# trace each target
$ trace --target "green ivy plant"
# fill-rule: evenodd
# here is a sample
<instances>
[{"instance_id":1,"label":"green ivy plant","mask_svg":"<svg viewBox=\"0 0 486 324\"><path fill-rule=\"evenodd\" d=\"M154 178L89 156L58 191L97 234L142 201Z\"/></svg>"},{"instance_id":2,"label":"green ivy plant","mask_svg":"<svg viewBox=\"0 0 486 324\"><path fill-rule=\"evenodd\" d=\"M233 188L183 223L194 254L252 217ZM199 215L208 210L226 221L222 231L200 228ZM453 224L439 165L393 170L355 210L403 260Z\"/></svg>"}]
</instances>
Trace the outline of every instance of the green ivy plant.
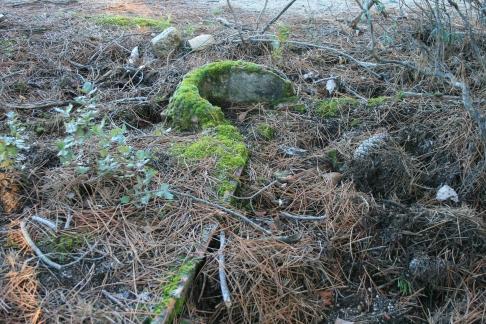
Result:
<instances>
[{"instance_id":1,"label":"green ivy plant","mask_svg":"<svg viewBox=\"0 0 486 324\"><path fill-rule=\"evenodd\" d=\"M412 284L408 280L403 278L399 278L397 284L398 284L398 288L401 294L404 295L411 295L413 291L412 290Z\"/></svg>"},{"instance_id":2,"label":"green ivy plant","mask_svg":"<svg viewBox=\"0 0 486 324\"><path fill-rule=\"evenodd\" d=\"M135 185L119 199L122 204L134 203L138 205L147 205L153 197L158 197L170 200L174 199L167 184L162 184L157 190L152 190L154 180L157 175L157 171L151 167L152 157L148 150L137 150L127 143L126 126L108 129L104 117L99 122L99 112L93 99L89 99L85 97L78 97L79 102L84 101L85 105L80 108L76 116L71 117L73 106L69 106L64 109L56 110L63 116L69 118L65 125L66 136L58 142L58 155L62 164L66 166L74 166L77 174L89 174L99 177L114 177L122 180L135 179ZM95 150L95 154L84 151L88 149ZM85 88L83 92L90 90Z\"/></svg>"},{"instance_id":3,"label":"green ivy plant","mask_svg":"<svg viewBox=\"0 0 486 324\"><path fill-rule=\"evenodd\" d=\"M6 114L7 120L7 125L9 130L8 134L0 135L0 167L4 169L21 169L25 167L21 164L25 158L19 151L29 149L27 142L28 138L25 127L20 122L14 112L9 112Z\"/></svg>"}]
</instances>

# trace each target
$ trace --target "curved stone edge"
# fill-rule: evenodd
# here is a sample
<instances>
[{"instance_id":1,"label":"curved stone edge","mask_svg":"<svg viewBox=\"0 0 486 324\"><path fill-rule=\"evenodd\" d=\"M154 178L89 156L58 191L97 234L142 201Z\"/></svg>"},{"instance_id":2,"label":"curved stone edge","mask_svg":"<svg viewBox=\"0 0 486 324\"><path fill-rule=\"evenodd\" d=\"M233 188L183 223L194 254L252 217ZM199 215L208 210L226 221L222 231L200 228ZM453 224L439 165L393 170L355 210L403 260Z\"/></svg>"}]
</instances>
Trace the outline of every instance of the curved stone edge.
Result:
<instances>
[{"instance_id":1,"label":"curved stone edge","mask_svg":"<svg viewBox=\"0 0 486 324\"><path fill-rule=\"evenodd\" d=\"M219 224L213 223L207 225L203 230L200 243L195 250L195 256L184 261L175 272L164 287L161 300L154 310L155 316L146 319L143 323L160 324L166 324L173 323L177 316L181 313L191 286L199 270L203 265L205 261L205 254L211 241L215 234Z\"/></svg>"},{"instance_id":2,"label":"curved stone edge","mask_svg":"<svg viewBox=\"0 0 486 324\"><path fill-rule=\"evenodd\" d=\"M172 97L165 115L172 119L173 125L177 128L183 130L198 128L206 129L197 140L189 144L175 145L171 150L172 155L181 158L192 160L199 160L212 157L216 159L216 175L220 181L217 192L227 202L238 186L238 180L249 156L248 150L238 129L225 119L221 108L200 97L198 83L209 73L214 73L225 69L238 68L243 68L248 72L260 72L264 69L268 73L272 73L281 78L273 72L257 64L239 61L223 61L208 64L187 74ZM203 234L203 248L198 248L199 255L184 262L170 279L163 291L161 301L155 310L156 316L147 320L151 323L171 323L180 313L185 302L187 294L193 282L199 268L204 262L204 253L218 226L217 224L211 224L206 230L209 235ZM295 94L290 82L285 80L289 99Z\"/></svg>"},{"instance_id":3,"label":"curved stone edge","mask_svg":"<svg viewBox=\"0 0 486 324\"><path fill-rule=\"evenodd\" d=\"M171 120L173 126L181 130L201 129L225 123L225 119L222 109L216 105L214 105L200 95L199 85L203 79L211 76L225 73L235 69L240 69L250 73L265 73L270 74L280 79L284 82L285 92L284 98L289 100L294 97L295 93L291 82L282 78L281 76L264 66L253 63L242 61L219 61L207 64L188 73L183 79L170 100L167 108L162 114Z\"/></svg>"}]
</instances>

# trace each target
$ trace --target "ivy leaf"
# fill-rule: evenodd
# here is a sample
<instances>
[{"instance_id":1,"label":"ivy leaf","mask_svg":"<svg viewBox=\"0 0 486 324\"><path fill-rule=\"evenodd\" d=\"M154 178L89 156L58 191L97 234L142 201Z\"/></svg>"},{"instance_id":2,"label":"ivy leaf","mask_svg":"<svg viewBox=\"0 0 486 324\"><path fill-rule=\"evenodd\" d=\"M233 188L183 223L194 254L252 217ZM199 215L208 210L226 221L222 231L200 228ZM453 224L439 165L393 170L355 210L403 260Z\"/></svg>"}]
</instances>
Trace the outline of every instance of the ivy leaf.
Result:
<instances>
[{"instance_id":1,"label":"ivy leaf","mask_svg":"<svg viewBox=\"0 0 486 324\"><path fill-rule=\"evenodd\" d=\"M149 203L151 196L148 192L147 194L143 195L141 199L141 201L140 199L142 205L147 205Z\"/></svg>"},{"instance_id":2,"label":"ivy leaf","mask_svg":"<svg viewBox=\"0 0 486 324\"><path fill-rule=\"evenodd\" d=\"M82 93L87 94L93 90L93 83L88 81L86 81L86 83L85 81L81 90Z\"/></svg>"},{"instance_id":3,"label":"ivy leaf","mask_svg":"<svg viewBox=\"0 0 486 324\"><path fill-rule=\"evenodd\" d=\"M72 112L73 106L74 105L70 104L64 109L60 108L56 108L53 110L61 114L64 118L68 118L70 115L71 110Z\"/></svg>"},{"instance_id":4,"label":"ivy leaf","mask_svg":"<svg viewBox=\"0 0 486 324\"><path fill-rule=\"evenodd\" d=\"M128 204L130 201L130 197L126 195L125 195L121 197L120 202L122 204Z\"/></svg>"},{"instance_id":5,"label":"ivy leaf","mask_svg":"<svg viewBox=\"0 0 486 324\"><path fill-rule=\"evenodd\" d=\"M65 125L66 128L66 132L69 134L73 134L77 131L78 127L78 125L74 122L70 122Z\"/></svg>"},{"instance_id":6,"label":"ivy leaf","mask_svg":"<svg viewBox=\"0 0 486 324\"><path fill-rule=\"evenodd\" d=\"M78 166L76 169L76 171L80 174L87 174L85 173L89 172L90 168L85 166Z\"/></svg>"},{"instance_id":7,"label":"ivy leaf","mask_svg":"<svg viewBox=\"0 0 486 324\"><path fill-rule=\"evenodd\" d=\"M157 197L162 198L169 200L173 200L174 198L173 194L169 192L169 185L165 183L158 188L158 189L155 194Z\"/></svg>"},{"instance_id":8,"label":"ivy leaf","mask_svg":"<svg viewBox=\"0 0 486 324\"><path fill-rule=\"evenodd\" d=\"M127 145L121 145L123 146L119 146L118 145L117 150L120 154L127 155L131 152L131 147Z\"/></svg>"}]
</instances>

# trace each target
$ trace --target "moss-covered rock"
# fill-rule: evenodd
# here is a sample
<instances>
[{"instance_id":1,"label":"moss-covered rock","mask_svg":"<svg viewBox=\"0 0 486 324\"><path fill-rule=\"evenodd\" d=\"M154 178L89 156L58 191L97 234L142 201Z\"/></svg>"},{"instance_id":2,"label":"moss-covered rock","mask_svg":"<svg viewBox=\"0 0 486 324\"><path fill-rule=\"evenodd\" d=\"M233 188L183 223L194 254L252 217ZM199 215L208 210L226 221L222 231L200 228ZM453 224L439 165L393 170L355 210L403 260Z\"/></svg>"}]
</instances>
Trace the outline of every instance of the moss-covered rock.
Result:
<instances>
[{"instance_id":1,"label":"moss-covered rock","mask_svg":"<svg viewBox=\"0 0 486 324\"><path fill-rule=\"evenodd\" d=\"M159 303L154 310L155 318L146 322L154 323L172 323L175 318L181 313L185 302L188 287L187 283L192 280L195 274L198 262L198 260L190 260L183 263L173 274L163 288L163 292Z\"/></svg>"},{"instance_id":2,"label":"moss-covered rock","mask_svg":"<svg viewBox=\"0 0 486 324\"><path fill-rule=\"evenodd\" d=\"M223 196L227 193L231 193L235 190L238 183L236 176L245 165L248 158L248 151L242 136L236 127L228 124L223 124L207 130L196 141L189 144L175 145L170 152L177 157L185 159L187 161L198 161L209 158L215 159L215 166L214 175L218 178L220 182L217 189L218 194Z\"/></svg>"},{"instance_id":3,"label":"moss-covered rock","mask_svg":"<svg viewBox=\"0 0 486 324\"><path fill-rule=\"evenodd\" d=\"M274 104L293 98L294 94L292 84L264 66L242 61L221 61L211 63L194 70L186 75L170 100L168 108L164 111L164 115L170 119L175 127L182 130L199 129L219 125L225 123L224 114L221 108L228 105L260 102Z\"/></svg>"}]
</instances>

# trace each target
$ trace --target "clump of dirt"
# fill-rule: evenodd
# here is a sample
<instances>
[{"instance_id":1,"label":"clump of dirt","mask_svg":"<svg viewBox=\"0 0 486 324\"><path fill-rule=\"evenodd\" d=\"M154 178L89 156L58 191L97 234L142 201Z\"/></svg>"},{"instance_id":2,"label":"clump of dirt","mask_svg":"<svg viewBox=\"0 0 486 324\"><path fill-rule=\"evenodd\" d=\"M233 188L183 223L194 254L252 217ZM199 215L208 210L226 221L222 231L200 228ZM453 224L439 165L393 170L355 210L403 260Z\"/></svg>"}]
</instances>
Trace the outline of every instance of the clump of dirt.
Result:
<instances>
[{"instance_id":1,"label":"clump of dirt","mask_svg":"<svg viewBox=\"0 0 486 324\"><path fill-rule=\"evenodd\" d=\"M418 195L418 191L415 182L418 178L419 172L417 165L417 161L394 143L389 142L382 147L369 151L363 156L354 157L346 162L344 166L345 171L343 175L355 183L359 191L372 193L374 196L386 198L395 196L401 199L412 199Z\"/></svg>"}]
</instances>

